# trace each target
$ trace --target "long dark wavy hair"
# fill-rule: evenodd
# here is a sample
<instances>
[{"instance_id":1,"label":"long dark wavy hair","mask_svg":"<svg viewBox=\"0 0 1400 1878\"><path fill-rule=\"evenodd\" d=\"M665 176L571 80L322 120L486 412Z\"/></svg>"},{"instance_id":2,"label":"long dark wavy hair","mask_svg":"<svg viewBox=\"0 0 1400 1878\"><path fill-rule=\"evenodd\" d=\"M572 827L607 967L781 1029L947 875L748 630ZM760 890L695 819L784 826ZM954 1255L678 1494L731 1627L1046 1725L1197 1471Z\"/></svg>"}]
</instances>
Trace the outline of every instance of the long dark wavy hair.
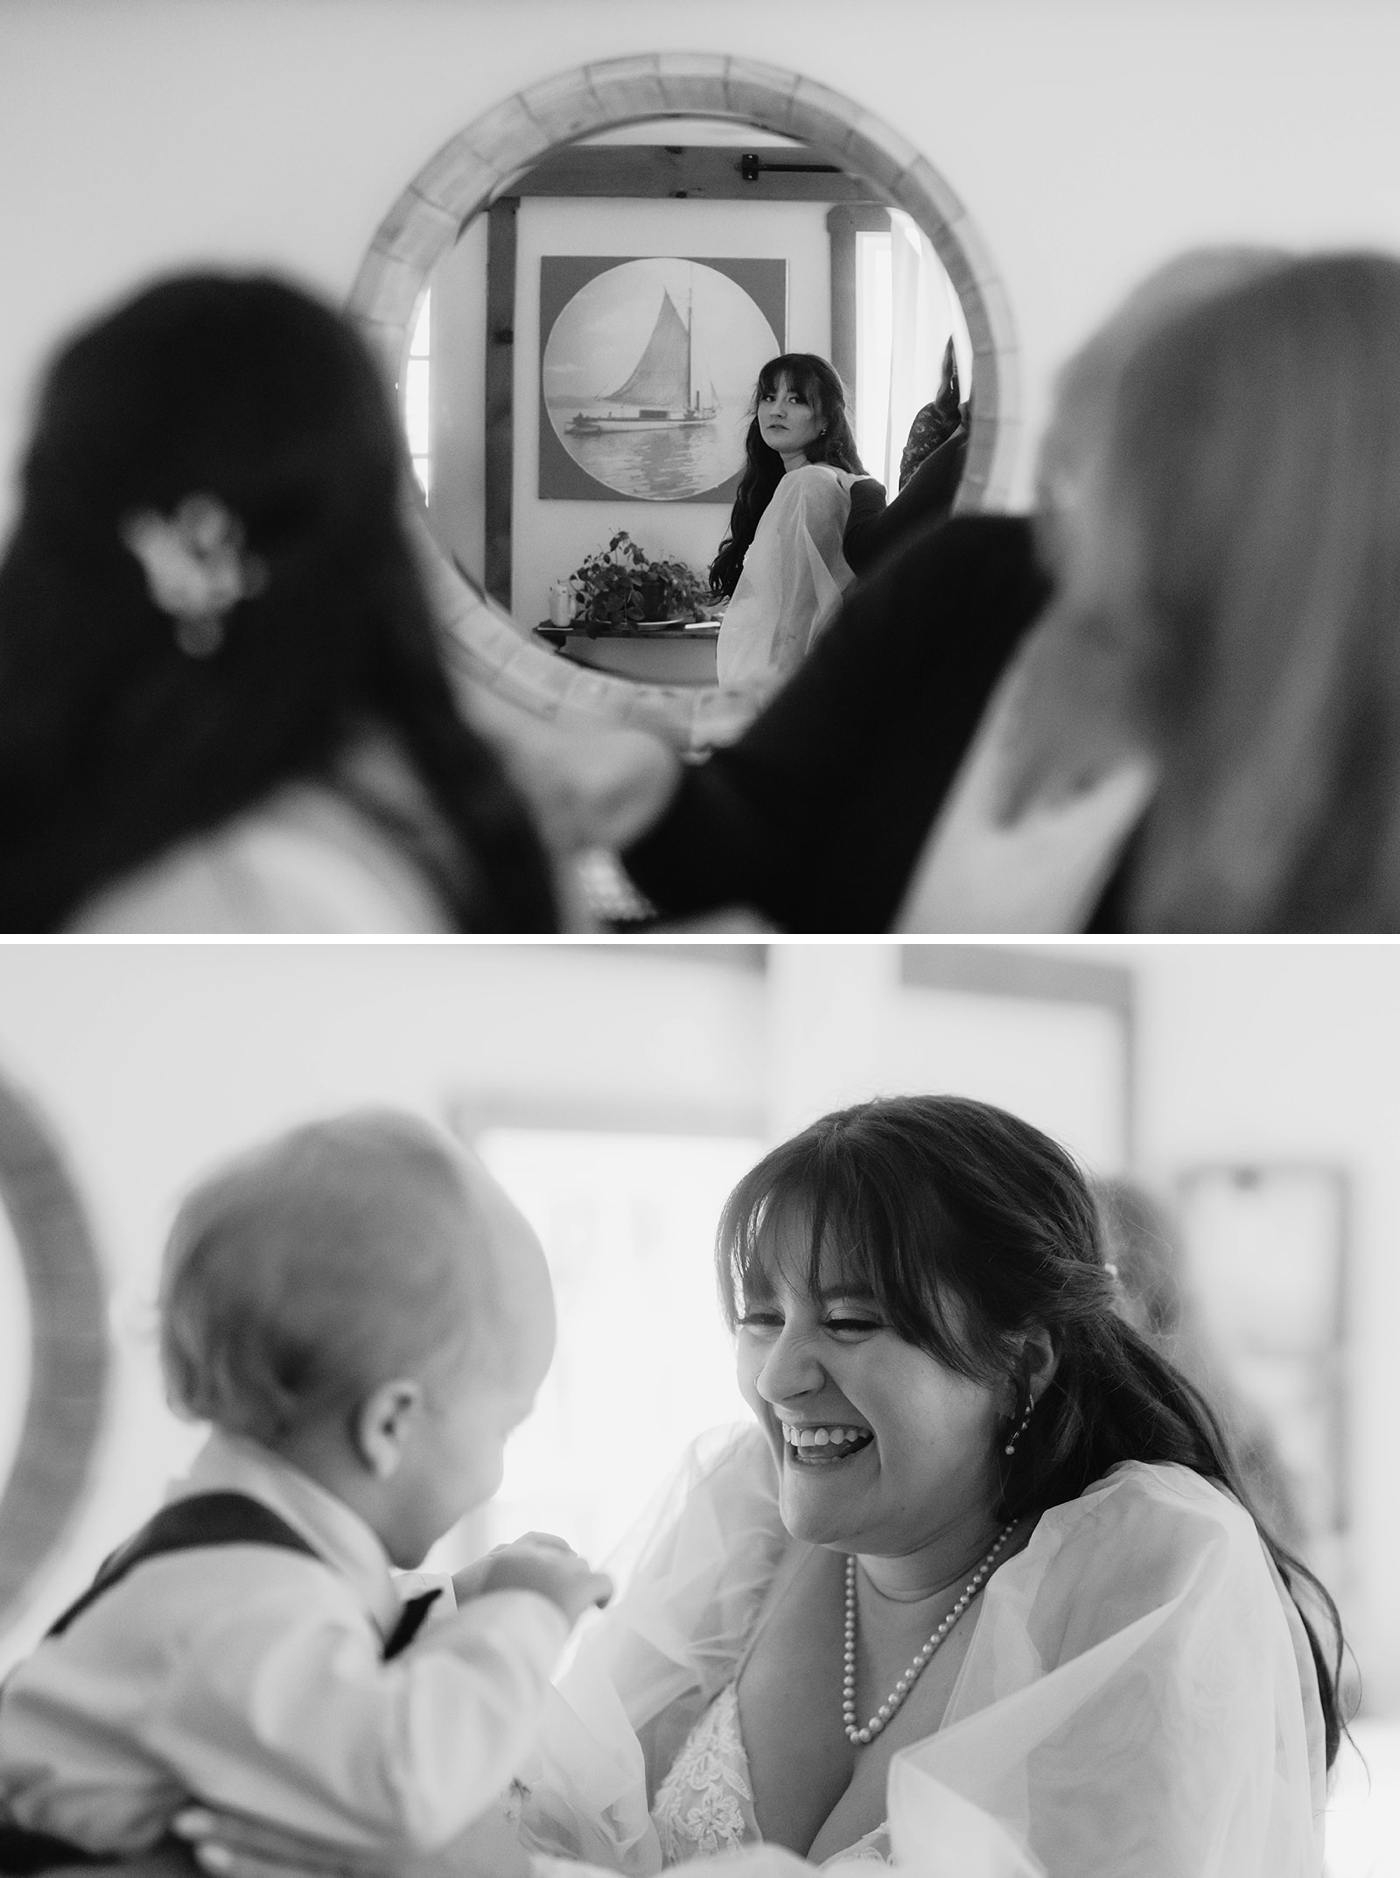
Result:
<instances>
[{"instance_id":1,"label":"long dark wavy hair","mask_svg":"<svg viewBox=\"0 0 1400 1878\"><path fill-rule=\"evenodd\" d=\"M732 596L756 529L784 474L783 457L762 440L756 412L762 399L777 392L782 381L804 398L821 419L823 431L807 449L808 462L827 463L860 476L864 474L847 412L846 391L832 364L814 353L790 353L769 360L760 371L752 406L753 415L745 439L746 463L733 505L728 530L708 573L713 593Z\"/></svg>"},{"instance_id":2,"label":"long dark wavy hair","mask_svg":"<svg viewBox=\"0 0 1400 1878\"><path fill-rule=\"evenodd\" d=\"M39 931L61 927L90 895L181 841L218 826L293 779L329 778L367 730L388 738L424 788L442 829L415 858L462 928L549 931L558 925L550 867L529 817L493 753L462 719L402 517L406 454L382 375L347 319L275 278L208 273L171 278L147 288L79 334L57 356L43 385L22 479L22 512L0 568L0 930ZM134 513L170 514L190 495L212 496L233 513L267 575L261 590L232 607L218 652L203 658L182 651L121 531ZM361 806L408 852L410 831L368 798Z\"/></svg>"},{"instance_id":3,"label":"long dark wavy hair","mask_svg":"<svg viewBox=\"0 0 1400 1878\"><path fill-rule=\"evenodd\" d=\"M823 1247L832 1244L872 1291L880 1314L895 1334L963 1376L988 1384L1019 1380L1026 1331L1042 1327L1053 1339L1059 1363L1009 1461L997 1449L1001 1492L995 1516L1007 1522L1074 1499L1121 1461L1180 1463L1231 1494L1248 1510L1303 1619L1314 1660L1325 1723L1327 1764L1335 1759L1344 1722L1339 1695L1343 1640L1336 1605L1319 1580L1259 1523L1219 1416L1201 1392L1117 1312L1114 1274L1106 1267L1100 1214L1086 1179L1069 1155L1036 1128L991 1105L946 1095L880 1099L828 1115L768 1154L737 1184L723 1211L716 1242L722 1305L732 1328L773 1220L798 1216L809 1234L808 1284L818 1291Z\"/></svg>"}]
</instances>

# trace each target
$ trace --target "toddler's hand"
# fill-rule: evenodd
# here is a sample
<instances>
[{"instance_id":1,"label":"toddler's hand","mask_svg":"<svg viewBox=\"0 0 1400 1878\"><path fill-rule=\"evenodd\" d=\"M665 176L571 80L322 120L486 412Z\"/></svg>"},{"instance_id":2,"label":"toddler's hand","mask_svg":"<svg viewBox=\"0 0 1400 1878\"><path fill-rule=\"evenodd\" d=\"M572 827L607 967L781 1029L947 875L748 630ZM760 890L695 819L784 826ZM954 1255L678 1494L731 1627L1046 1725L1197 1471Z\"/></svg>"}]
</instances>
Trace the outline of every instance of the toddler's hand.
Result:
<instances>
[{"instance_id":1,"label":"toddler's hand","mask_svg":"<svg viewBox=\"0 0 1400 1878\"><path fill-rule=\"evenodd\" d=\"M453 1577L454 1589L459 1602L493 1590L520 1589L535 1591L558 1605L572 1625L592 1605L606 1605L613 1591L612 1581L604 1574L597 1573L563 1541L551 1535L530 1534L512 1544L500 1547Z\"/></svg>"}]
</instances>

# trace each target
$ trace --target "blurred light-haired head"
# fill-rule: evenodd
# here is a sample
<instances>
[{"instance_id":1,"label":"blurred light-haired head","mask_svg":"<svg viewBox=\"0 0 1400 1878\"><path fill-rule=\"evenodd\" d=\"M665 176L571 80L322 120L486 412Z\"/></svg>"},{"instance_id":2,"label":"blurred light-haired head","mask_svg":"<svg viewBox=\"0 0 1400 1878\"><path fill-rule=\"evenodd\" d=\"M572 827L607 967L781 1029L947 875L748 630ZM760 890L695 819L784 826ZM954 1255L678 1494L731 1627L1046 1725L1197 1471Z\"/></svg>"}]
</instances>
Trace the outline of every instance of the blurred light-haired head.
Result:
<instances>
[{"instance_id":1,"label":"blurred light-haired head","mask_svg":"<svg viewBox=\"0 0 1400 1878\"><path fill-rule=\"evenodd\" d=\"M1015 745L1003 780L998 809L1003 820L1014 820L1033 798L1054 801L1071 794L1134 750L1138 742L1125 705L1123 658L1117 622L1077 598L1076 550L1088 535L1099 552L1111 553L1115 544L1103 540L1098 517L1088 515L1102 476L1126 376L1141 353L1200 307L1287 264L1283 250L1238 245L1194 248L1172 258L1147 275L1062 367L1037 463L1036 535L1042 558L1057 578L1057 594L1019 663Z\"/></svg>"},{"instance_id":2,"label":"blurred light-haired head","mask_svg":"<svg viewBox=\"0 0 1400 1878\"><path fill-rule=\"evenodd\" d=\"M1271 268L1204 302L1152 336L1125 368L1087 513L1083 605L1113 615L1122 639L1127 713L1159 764L1160 784L1144 831L1133 899L1133 924L1152 930L1395 930L1400 920L1400 258L1375 253L1309 255Z\"/></svg>"},{"instance_id":3,"label":"blurred light-haired head","mask_svg":"<svg viewBox=\"0 0 1400 1878\"><path fill-rule=\"evenodd\" d=\"M1054 514L1077 495L1090 462L1103 445L1120 381L1131 360L1159 332L1198 306L1282 264L1287 258L1283 251L1261 246L1225 245L1194 248L1169 259L1145 277L1065 363L1057 376L1053 408L1041 443L1037 465L1038 515L1053 526Z\"/></svg>"},{"instance_id":4,"label":"blurred light-haired head","mask_svg":"<svg viewBox=\"0 0 1400 1878\"><path fill-rule=\"evenodd\" d=\"M296 1128L239 1157L201 1182L182 1203L167 1243L161 1280L161 1347L167 1388L174 1406L193 1418L271 1446L321 1417L355 1406L385 1380L404 1375L424 1378L489 1334L500 1306L500 1279L492 1244L493 1222L470 1188L465 1159L448 1138L410 1114L367 1109Z\"/></svg>"}]
</instances>

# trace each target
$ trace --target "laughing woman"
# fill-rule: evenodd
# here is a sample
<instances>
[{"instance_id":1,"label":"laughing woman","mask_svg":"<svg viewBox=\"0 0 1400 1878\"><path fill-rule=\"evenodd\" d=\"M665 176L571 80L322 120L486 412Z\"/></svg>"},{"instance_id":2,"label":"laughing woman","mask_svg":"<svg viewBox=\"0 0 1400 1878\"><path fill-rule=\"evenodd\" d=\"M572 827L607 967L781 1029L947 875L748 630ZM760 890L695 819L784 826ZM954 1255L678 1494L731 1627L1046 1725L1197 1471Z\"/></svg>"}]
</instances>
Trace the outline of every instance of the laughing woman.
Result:
<instances>
[{"instance_id":1,"label":"laughing woman","mask_svg":"<svg viewBox=\"0 0 1400 1878\"><path fill-rule=\"evenodd\" d=\"M1050 1139L1007 1113L972 1101L931 1097L882 1100L826 1117L761 1161L730 1196L720 1228L720 1281L737 1338L739 1380L759 1425L695 1464L572 1678L575 1705L601 1734L607 1715L595 1678L605 1668L643 1750L655 1842L604 1784L585 1832L558 1831L580 1789L563 1736L555 1773L543 1757L531 1803L542 1838L630 1872L765 1843L811 1860L880 1859L938 1874L1042 1873L1061 1878L1317 1878L1327 1769L1337 1752L1339 1631L1329 1596L1255 1521L1226 1437L1207 1402L1120 1317L1094 1204L1079 1169ZM618 1821L600 1857L599 1822Z\"/></svg>"},{"instance_id":2,"label":"laughing woman","mask_svg":"<svg viewBox=\"0 0 1400 1878\"><path fill-rule=\"evenodd\" d=\"M770 360L760 371L746 443L746 462L726 535L709 573L713 590L729 599L717 645L717 677L723 685L772 684L791 675L838 608L841 594L855 577L842 552L852 484L864 475L846 411L844 388L834 368L817 354L793 353Z\"/></svg>"},{"instance_id":3,"label":"laughing woman","mask_svg":"<svg viewBox=\"0 0 1400 1878\"><path fill-rule=\"evenodd\" d=\"M768 1878L842 1860L881 1861L930 1878L1319 1878L1327 1770L1338 1749L1340 1632L1328 1593L1254 1518L1228 1441L1207 1401L1121 1317L1095 1206L1079 1167L1040 1131L991 1106L948 1096L880 1100L828 1116L770 1154L735 1188L720 1223L719 1270L743 1388L758 1425L697 1450L640 1544L627 1588L582 1646L522 1776L524 1843L536 1853L534 1878L580 1878L560 1855L639 1878L697 1857L738 1852L733 1878ZM504 1878L527 1869L519 1844L503 1845L497 1832L456 1846L436 1870ZM234 1873L327 1865L312 1853L260 1864L245 1835Z\"/></svg>"}]
</instances>

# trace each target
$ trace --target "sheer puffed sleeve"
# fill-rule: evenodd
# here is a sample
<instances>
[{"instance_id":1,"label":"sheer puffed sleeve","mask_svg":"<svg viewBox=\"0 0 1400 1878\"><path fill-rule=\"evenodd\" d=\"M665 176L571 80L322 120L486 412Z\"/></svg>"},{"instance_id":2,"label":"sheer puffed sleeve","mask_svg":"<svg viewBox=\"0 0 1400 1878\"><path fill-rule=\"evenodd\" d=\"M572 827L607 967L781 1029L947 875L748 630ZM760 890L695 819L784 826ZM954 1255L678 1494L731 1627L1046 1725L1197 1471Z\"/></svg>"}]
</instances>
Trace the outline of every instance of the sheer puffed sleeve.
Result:
<instances>
[{"instance_id":1,"label":"sheer puffed sleeve","mask_svg":"<svg viewBox=\"0 0 1400 1878\"><path fill-rule=\"evenodd\" d=\"M524 1769L523 1835L533 1850L582 1858L593 1865L643 1878L659 1870L662 1860L648 1801L704 1708L733 1676L790 1539L778 1519L772 1457L757 1427L717 1431L696 1444L609 1567L621 1588L610 1607L583 1629L546 1712L537 1753Z\"/></svg>"},{"instance_id":2,"label":"sheer puffed sleeve","mask_svg":"<svg viewBox=\"0 0 1400 1878\"><path fill-rule=\"evenodd\" d=\"M856 477L825 464L807 464L784 475L760 521L723 620L717 645L717 677L724 686L780 681L794 671L839 609L842 593L854 577L841 548L850 508L850 488Z\"/></svg>"},{"instance_id":3,"label":"sheer puffed sleeve","mask_svg":"<svg viewBox=\"0 0 1400 1878\"><path fill-rule=\"evenodd\" d=\"M1320 1878L1325 1787L1321 1708L1305 1633L1246 1512L1186 1468L1130 1463L1040 1520L1028 1547L992 1576L942 1729L892 1760L887 1801L894 1865L909 1878ZM660 1865L654 1833L647 1839L644 1750L637 1737L676 1717L681 1733L732 1673L785 1551L766 1454L754 1433L709 1460L695 1459L640 1557L634 1581L579 1654L573 1726L586 1729L593 1714L631 1740L630 1787L620 1786L608 1831L539 1836L543 1850L577 1850L596 1865L645 1878ZM792 1878L792 1855L768 1846L724 1859L729 1878ZM824 1867L825 1878L868 1878L870 1865L837 1857ZM611 1673L619 1677L612 1716L587 1677ZM603 1782L584 1798L596 1823Z\"/></svg>"},{"instance_id":4,"label":"sheer puffed sleeve","mask_svg":"<svg viewBox=\"0 0 1400 1878\"><path fill-rule=\"evenodd\" d=\"M1129 1463L1075 1501L1044 1514L1027 1549L995 1574L941 1732L896 1757L889 1780L890 1823L896 1864L930 1878L1316 1878L1322 1869L1322 1812L1325 1802L1321 1709L1305 1633L1248 1516L1236 1503L1185 1468Z\"/></svg>"}]
</instances>

